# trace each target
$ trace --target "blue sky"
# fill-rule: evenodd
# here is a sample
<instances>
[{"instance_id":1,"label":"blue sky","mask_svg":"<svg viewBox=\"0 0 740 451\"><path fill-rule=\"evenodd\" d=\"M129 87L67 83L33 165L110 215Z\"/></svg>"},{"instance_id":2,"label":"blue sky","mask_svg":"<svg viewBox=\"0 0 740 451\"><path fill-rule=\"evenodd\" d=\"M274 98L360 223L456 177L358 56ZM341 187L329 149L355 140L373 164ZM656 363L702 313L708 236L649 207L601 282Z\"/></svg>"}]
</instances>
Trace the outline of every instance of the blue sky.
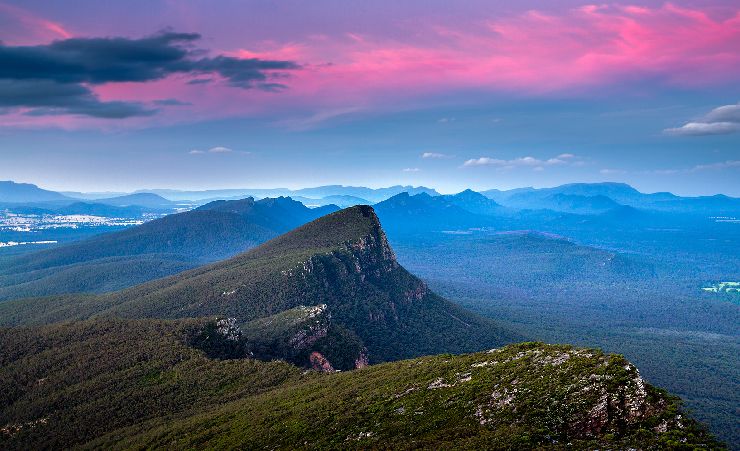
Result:
<instances>
[{"instance_id":1,"label":"blue sky","mask_svg":"<svg viewBox=\"0 0 740 451\"><path fill-rule=\"evenodd\" d=\"M646 192L667 191L688 195L723 193L740 197L740 7L730 2L608 4L527 2L496 8L484 2L465 2L453 11L446 2L412 3L390 9L377 2L363 12L328 2L276 7L258 1L209 8L203 1L175 7L170 2L154 2L148 15L143 2L122 10L101 9L92 2L79 2L77 8L59 8L57 3L0 1L0 63L5 57L6 69L0 72L0 177L60 190L115 191L155 188L301 187L335 183L378 187L396 184L426 185L445 192L475 189L551 186L568 182L625 181ZM42 65L29 69L19 63L25 55L54 64L78 58L63 78ZM123 45L143 52L140 61L116 60L109 56ZM153 64L147 56L164 52L177 60ZM62 99L38 98L42 88Z\"/></svg>"}]
</instances>

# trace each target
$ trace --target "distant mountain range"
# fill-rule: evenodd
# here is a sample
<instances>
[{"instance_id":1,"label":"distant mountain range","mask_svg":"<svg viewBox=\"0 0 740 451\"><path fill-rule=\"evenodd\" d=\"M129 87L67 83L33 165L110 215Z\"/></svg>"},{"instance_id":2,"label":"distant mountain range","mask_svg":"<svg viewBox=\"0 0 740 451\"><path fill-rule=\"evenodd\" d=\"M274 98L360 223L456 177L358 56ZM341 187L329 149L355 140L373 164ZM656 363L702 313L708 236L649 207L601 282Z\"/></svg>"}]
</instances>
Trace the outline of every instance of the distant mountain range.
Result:
<instances>
[{"instance_id":1,"label":"distant mountain range","mask_svg":"<svg viewBox=\"0 0 740 451\"><path fill-rule=\"evenodd\" d=\"M310 209L294 199L275 198L214 201L188 212L167 216L137 227L18 257L8 261L0 268L0 299L78 292L103 292L119 289L234 255L339 208L332 204ZM431 195L425 191L417 194L402 192L376 204L375 209L383 225L391 234L428 232L465 233L472 229L486 228L497 230L537 230L560 234L596 244L607 228L612 235L618 230L633 231L695 223L697 227L704 227L711 208L717 206L716 214L732 214L732 209L740 200L726 197L680 198L670 195L645 195L623 184L576 184L545 190L526 189L482 194L469 190L453 195ZM163 208L173 208L175 203L151 192L97 200L94 204L76 202L55 208L15 205L14 209L38 213L44 211L68 214L99 214L105 216L133 216ZM347 195L322 198L342 200L348 206L366 200ZM645 206L657 203L665 209L649 209ZM619 203L607 195L624 202L628 201L640 207ZM321 194L321 190L308 193Z\"/></svg>"},{"instance_id":2,"label":"distant mountain range","mask_svg":"<svg viewBox=\"0 0 740 451\"><path fill-rule=\"evenodd\" d=\"M145 212L172 212L178 204L153 193L128 194L112 197L96 197L92 200L84 196L78 198L52 191L46 190L32 184L23 184L10 181L0 181L0 207L18 213L41 214L84 214L106 216L119 216L128 217L139 216Z\"/></svg>"},{"instance_id":3,"label":"distant mountain range","mask_svg":"<svg viewBox=\"0 0 740 451\"><path fill-rule=\"evenodd\" d=\"M587 215L604 213L624 206L670 213L729 215L740 214L740 199L719 194L713 196L683 197L665 192L645 194L626 184L610 183L574 183L551 188L520 188L502 191L494 189L480 192L486 197L494 201L499 205L485 205L477 196L474 201L480 203L479 208L473 208L471 199L463 199L474 195L474 191L466 190L451 197L446 195L448 202L466 202L468 212L490 215L503 207L520 210L545 209L553 211ZM331 185L293 190L285 188L265 189L238 189L186 191L155 189L110 197L107 193L59 193L42 189L34 185L0 181L0 204L52 204L58 206L81 199L95 203L117 206L137 206L160 210L174 208L178 202L200 203L215 200L233 200L248 197L260 198L271 197L291 197L309 206L337 205L343 208L355 205L378 203L404 193L410 196L425 194L435 198L441 196L435 189L399 185L386 188L374 188Z\"/></svg>"},{"instance_id":4,"label":"distant mountain range","mask_svg":"<svg viewBox=\"0 0 740 451\"><path fill-rule=\"evenodd\" d=\"M508 207L520 209L531 209L544 208L559 211L590 214L603 212L623 205L637 208L668 212L706 214L740 214L740 199L719 194L714 196L682 197L666 192L645 194L626 184L620 183L574 183L551 188L522 188L505 191L491 190L481 192L486 196Z\"/></svg>"},{"instance_id":5,"label":"distant mountain range","mask_svg":"<svg viewBox=\"0 0 740 451\"><path fill-rule=\"evenodd\" d=\"M155 189L145 190L145 192L155 193L171 200L185 200L198 201L220 199L235 199L249 196L257 198L283 196L319 200L335 196L348 196L364 200L370 203L378 202L403 192L408 192L412 194L425 193L432 195L440 194L434 190L424 187L403 186L399 185L385 188L372 188L335 185L298 189L294 190L285 188L273 188L267 189L255 188L190 191L185 191L161 189Z\"/></svg>"},{"instance_id":6,"label":"distant mountain range","mask_svg":"<svg viewBox=\"0 0 740 451\"><path fill-rule=\"evenodd\" d=\"M0 269L0 299L74 292L101 292L114 290L178 272L208 262L229 257L251 248L293 228L338 209L335 205L311 209L298 202L285 198L255 200L249 198L238 201L217 201L188 212L170 215L118 232L100 235L66 245L18 257L10 261Z\"/></svg>"}]
</instances>

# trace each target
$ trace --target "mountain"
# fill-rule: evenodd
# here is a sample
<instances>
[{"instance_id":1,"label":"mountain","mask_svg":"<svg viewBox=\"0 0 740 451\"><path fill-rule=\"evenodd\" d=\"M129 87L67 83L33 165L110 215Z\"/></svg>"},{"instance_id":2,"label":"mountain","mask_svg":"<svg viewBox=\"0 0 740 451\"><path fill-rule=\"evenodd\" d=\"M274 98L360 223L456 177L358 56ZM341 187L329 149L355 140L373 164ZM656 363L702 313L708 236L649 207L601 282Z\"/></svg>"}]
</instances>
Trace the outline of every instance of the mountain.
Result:
<instances>
[{"instance_id":1,"label":"mountain","mask_svg":"<svg viewBox=\"0 0 740 451\"><path fill-rule=\"evenodd\" d=\"M545 189L536 191L543 192L551 191L552 194L561 194L586 197L603 196L611 199L617 202L629 205L642 199L645 195L626 183L602 182L604 183L578 183L566 184L549 190Z\"/></svg>"},{"instance_id":2,"label":"mountain","mask_svg":"<svg viewBox=\"0 0 740 451\"><path fill-rule=\"evenodd\" d=\"M369 205L373 203L367 200L355 196L345 195L332 195L317 199L293 195L291 198L302 203L307 206L311 207L329 205L333 204L343 208L345 208L357 205Z\"/></svg>"},{"instance_id":3,"label":"mountain","mask_svg":"<svg viewBox=\"0 0 740 451\"><path fill-rule=\"evenodd\" d=\"M501 222L501 218L510 216L513 212L480 194L470 190L453 195L431 196L425 193L414 195L402 193L375 205L375 209L388 230L394 233L424 231L464 232L467 228L477 228L495 225Z\"/></svg>"},{"instance_id":4,"label":"mountain","mask_svg":"<svg viewBox=\"0 0 740 451\"><path fill-rule=\"evenodd\" d=\"M429 230L427 229L440 230L471 227L473 224L480 225L487 223L487 219L480 215L475 214L461 207L459 202L453 202L443 196L433 197L425 193L414 195L406 193L401 193L375 205L375 209L388 229L394 232L398 231Z\"/></svg>"},{"instance_id":5,"label":"mountain","mask_svg":"<svg viewBox=\"0 0 740 451\"><path fill-rule=\"evenodd\" d=\"M214 201L197 208L196 211L210 211L236 214L247 219L251 223L283 233L312 220L340 209L336 205L330 204L315 208L309 208L289 197L279 197L277 198L264 198L256 201L252 198L233 201Z\"/></svg>"},{"instance_id":6,"label":"mountain","mask_svg":"<svg viewBox=\"0 0 740 451\"><path fill-rule=\"evenodd\" d=\"M96 203L122 207L133 206L138 206L152 208L170 208L174 207L175 203L163 197L153 193L135 193L121 196L97 199Z\"/></svg>"},{"instance_id":7,"label":"mountain","mask_svg":"<svg viewBox=\"0 0 740 451\"><path fill-rule=\"evenodd\" d=\"M338 195L351 196L369 200L373 203L376 203L402 193L406 193L413 195L424 193L433 196L440 195L435 190L421 186L419 187L397 185L392 187L372 189L372 188L337 185L330 185L311 188L298 189L293 192L297 195L312 198L320 198Z\"/></svg>"},{"instance_id":8,"label":"mountain","mask_svg":"<svg viewBox=\"0 0 740 451\"><path fill-rule=\"evenodd\" d=\"M249 198L244 200L213 202L192 211L170 215L122 231L100 235L84 240L15 258L0 266L0 299L7 299L75 292L105 292L123 288L194 267L198 265L232 256L338 208L334 206L311 209L288 198L254 200Z\"/></svg>"},{"instance_id":9,"label":"mountain","mask_svg":"<svg viewBox=\"0 0 740 451\"><path fill-rule=\"evenodd\" d=\"M454 195L437 196L440 202L444 201L450 204L461 208L469 212L480 215L493 215L505 213L507 209L496 202L477 192L468 189Z\"/></svg>"},{"instance_id":10,"label":"mountain","mask_svg":"<svg viewBox=\"0 0 740 451\"><path fill-rule=\"evenodd\" d=\"M111 191L101 192L89 192L67 191L62 191L61 194L76 199L86 201L94 201L100 199L122 196L129 194L125 192L115 192Z\"/></svg>"},{"instance_id":11,"label":"mountain","mask_svg":"<svg viewBox=\"0 0 740 451\"><path fill-rule=\"evenodd\" d=\"M7 450L81 448L179 449L212 448L235 449L453 449L719 449L723 448L681 409L679 400L644 381L636 368L622 357L590 349L527 342L475 354L434 356L372 366L351 372L306 372L284 361L263 362L245 356L240 330L218 319L192 319L175 321L102 319L32 328L0 329L0 374L5 388L0 393L0 447Z\"/></svg>"},{"instance_id":12,"label":"mountain","mask_svg":"<svg viewBox=\"0 0 740 451\"><path fill-rule=\"evenodd\" d=\"M484 191L482 194L508 207L523 209L549 209L557 211L587 214L597 214L623 205L643 209L657 210L662 212L709 215L740 214L740 199L728 197L723 195L691 197L682 197L664 192L645 194L624 183L604 182L606 183L573 183L550 188L523 188L505 191L495 190Z\"/></svg>"},{"instance_id":13,"label":"mountain","mask_svg":"<svg viewBox=\"0 0 740 451\"><path fill-rule=\"evenodd\" d=\"M65 201L69 201L72 199L57 192L46 190L32 184L22 183L16 183L12 181L0 181L0 203L31 203L42 202Z\"/></svg>"},{"instance_id":14,"label":"mountain","mask_svg":"<svg viewBox=\"0 0 740 451\"><path fill-rule=\"evenodd\" d=\"M485 320L436 295L422 282L398 264L372 207L357 206L324 216L236 257L106 295L82 298L70 296L3 302L0 306L0 322L6 324L35 323L109 315L121 317L173 319L214 315L233 318L238 326L300 307L317 308L330 317L331 326L304 350L307 358L314 352L320 352L337 369L353 368L356 362L383 362L433 353L473 351L514 341L518 336L500 328L492 320Z\"/></svg>"},{"instance_id":15,"label":"mountain","mask_svg":"<svg viewBox=\"0 0 740 451\"><path fill-rule=\"evenodd\" d=\"M4 449L71 448L197 448L386 448L390 447L492 449L515 448L636 449L721 448L704 429L683 412L678 399L644 381L636 367L621 356L590 349L535 343L501 346L522 339L493 320L485 319L439 297L398 263L372 206L357 206L323 216L235 257L106 295L67 295L0 303L0 325L56 324L32 327L0 328L0 379L6 382L0 394L0 446ZM253 201L219 202L196 212L260 217ZM427 354L482 351L475 354L418 357ZM291 200L277 199L270 203L290 205Z\"/></svg>"},{"instance_id":16,"label":"mountain","mask_svg":"<svg viewBox=\"0 0 740 451\"><path fill-rule=\"evenodd\" d=\"M543 197L539 198L530 194L522 194L513 196L509 200L508 205L512 207L532 209L548 209L556 211L580 214L599 214L624 207L607 196L602 195L588 196L558 193L556 194L550 194Z\"/></svg>"},{"instance_id":17,"label":"mountain","mask_svg":"<svg viewBox=\"0 0 740 451\"><path fill-rule=\"evenodd\" d=\"M149 208L136 205L126 206L117 206L100 203L82 202L74 202L74 203L58 208L50 213L66 215L89 215L105 217L115 217L134 218L141 217L144 213L151 212Z\"/></svg>"}]
</instances>

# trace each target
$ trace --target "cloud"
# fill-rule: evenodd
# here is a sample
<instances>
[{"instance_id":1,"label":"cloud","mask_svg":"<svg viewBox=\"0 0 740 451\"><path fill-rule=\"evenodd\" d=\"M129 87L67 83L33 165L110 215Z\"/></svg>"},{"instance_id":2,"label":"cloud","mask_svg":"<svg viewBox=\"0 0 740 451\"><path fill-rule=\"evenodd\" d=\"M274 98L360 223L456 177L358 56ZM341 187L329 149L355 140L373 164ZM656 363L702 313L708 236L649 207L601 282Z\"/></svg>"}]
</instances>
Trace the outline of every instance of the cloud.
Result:
<instances>
[{"instance_id":1,"label":"cloud","mask_svg":"<svg viewBox=\"0 0 740 451\"><path fill-rule=\"evenodd\" d=\"M290 61L274 61L255 58L245 59L220 55L213 57L200 57L204 51L192 47L201 36L196 33L163 32L152 36L136 39L119 37L93 38L73 38L55 41L48 45L28 46L10 46L0 45L0 78L11 79L40 79L51 80L61 83L82 83L99 84L111 82L144 82L162 79L172 74L181 73L197 75L218 75L226 79L231 85L245 88L260 87L260 83L268 79L267 71L299 69L299 65Z\"/></svg>"},{"instance_id":2,"label":"cloud","mask_svg":"<svg viewBox=\"0 0 740 451\"><path fill-rule=\"evenodd\" d=\"M157 105L164 106L186 106L191 105L193 104L189 102L185 102L172 98L168 99L164 99L154 100L153 103Z\"/></svg>"},{"instance_id":3,"label":"cloud","mask_svg":"<svg viewBox=\"0 0 740 451\"><path fill-rule=\"evenodd\" d=\"M288 59L308 61L333 61L319 70L305 70L296 78L295 89L300 92L313 93L329 99L356 100L358 96L368 103L386 103L389 95L396 99L468 89L541 94L560 92L584 94L603 87L613 87L619 91L632 84L689 87L721 85L735 81L740 75L740 54L736 50L740 42L740 9L732 7L722 14L700 5L678 6L670 2L642 8L627 8L612 1L601 5L535 9L525 8L520 12L477 16L474 20L452 22L433 19L422 21L407 34L392 35L370 26L360 40L329 34L308 41L265 44L265 53L243 50L245 56L261 56L277 53ZM431 121L450 121L453 117L433 117Z\"/></svg>"},{"instance_id":4,"label":"cloud","mask_svg":"<svg viewBox=\"0 0 740 451\"><path fill-rule=\"evenodd\" d=\"M740 160L727 160L727 161L708 164L698 165L693 168L692 167L692 171L717 170L732 168L740 168Z\"/></svg>"},{"instance_id":5,"label":"cloud","mask_svg":"<svg viewBox=\"0 0 740 451\"><path fill-rule=\"evenodd\" d=\"M187 84L193 85L204 84L208 84L214 81L212 78L195 78L197 79L192 79L187 82Z\"/></svg>"},{"instance_id":6,"label":"cloud","mask_svg":"<svg viewBox=\"0 0 740 451\"><path fill-rule=\"evenodd\" d=\"M618 169L612 169L606 168L600 170L599 173L603 175L615 175L624 174L627 172L626 171Z\"/></svg>"},{"instance_id":7,"label":"cloud","mask_svg":"<svg viewBox=\"0 0 740 451\"><path fill-rule=\"evenodd\" d=\"M435 152L425 152L421 154L421 157L425 159L445 159L452 158L452 156L447 154Z\"/></svg>"},{"instance_id":8,"label":"cloud","mask_svg":"<svg viewBox=\"0 0 740 451\"><path fill-rule=\"evenodd\" d=\"M562 154L561 156L544 160L528 156L508 160L483 157L466 160L461 167L495 166L500 168L511 169L517 167L531 167L539 171L544 170L545 166L565 165L570 163L568 160L576 156L562 158Z\"/></svg>"},{"instance_id":9,"label":"cloud","mask_svg":"<svg viewBox=\"0 0 740 451\"><path fill-rule=\"evenodd\" d=\"M503 165L507 161L499 159L494 159L487 157L481 157L479 158L466 160L463 164L464 167L482 166L495 165Z\"/></svg>"},{"instance_id":10,"label":"cloud","mask_svg":"<svg viewBox=\"0 0 740 451\"><path fill-rule=\"evenodd\" d=\"M107 102L101 101L88 87L78 84L71 84L59 83L48 80L16 80L0 79L0 107L11 109L21 107L29 109L24 113L31 116L57 115L61 114L80 115L109 119L119 119L137 116L150 116L156 113L156 109L147 108L143 104L135 102L111 101Z\"/></svg>"},{"instance_id":11,"label":"cloud","mask_svg":"<svg viewBox=\"0 0 740 451\"><path fill-rule=\"evenodd\" d=\"M692 136L697 136L727 134L734 133L740 131L740 103L737 104L721 106L712 110L699 120L690 122L676 128L669 128L664 130L665 133L673 135Z\"/></svg>"},{"instance_id":12,"label":"cloud","mask_svg":"<svg viewBox=\"0 0 740 451\"><path fill-rule=\"evenodd\" d=\"M422 170L419 168L405 168L401 171L404 172L411 173L415 172L419 172Z\"/></svg>"},{"instance_id":13,"label":"cloud","mask_svg":"<svg viewBox=\"0 0 740 451\"><path fill-rule=\"evenodd\" d=\"M740 169L740 160L726 160L726 161L696 165L690 168L678 169L661 169L646 171L642 172L645 174L664 175L669 175L690 174L705 171L715 171L731 169Z\"/></svg>"},{"instance_id":14,"label":"cloud","mask_svg":"<svg viewBox=\"0 0 740 451\"><path fill-rule=\"evenodd\" d=\"M337 120L341 120L362 112L362 108L355 106L350 107L330 108L317 111L305 117L289 118L278 122L296 131L304 131L317 128L327 123Z\"/></svg>"},{"instance_id":15,"label":"cloud","mask_svg":"<svg viewBox=\"0 0 740 451\"><path fill-rule=\"evenodd\" d=\"M192 155L215 154L238 154L247 155L251 153L247 151L236 151L228 147L220 146L216 146L210 148L206 150L194 149L187 152Z\"/></svg>"},{"instance_id":16,"label":"cloud","mask_svg":"<svg viewBox=\"0 0 740 451\"><path fill-rule=\"evenodd\" d=\"M279 90L286 87L271 80L286 71L300 69L295 62L252 58L245 59L221 55L213 57L204 56L205 52L194 47L201 35L194 33L179 33L168 31L137 39L118 37L92 38L73 38L58 40L46 45L24 46L10 46L0 43L0 105L5 107L24 108L38 108L30 113L34 115L55 114L85 115L102 118L120 118L151 115L157 112L136 102L101 101L92 89L98 85L123 82L144 83L163 79L176 73L198 77L221 77L230 86L246 89L256 88L267 91Z\"/></svg>"}]
</instances>

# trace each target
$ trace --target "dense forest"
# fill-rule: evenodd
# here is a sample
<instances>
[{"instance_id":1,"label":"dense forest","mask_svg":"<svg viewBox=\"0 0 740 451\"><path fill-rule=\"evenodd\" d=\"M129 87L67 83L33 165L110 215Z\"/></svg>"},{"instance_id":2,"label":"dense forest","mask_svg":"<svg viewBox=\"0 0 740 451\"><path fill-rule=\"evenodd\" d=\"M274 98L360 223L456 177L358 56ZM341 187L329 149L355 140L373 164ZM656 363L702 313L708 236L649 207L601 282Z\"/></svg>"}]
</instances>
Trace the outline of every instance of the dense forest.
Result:
<instances>
[{"instance_id":1,"label":"dense forest","mask_svg":"<svg viewBox=\"0 0 740 451\"><path fill-rule=\"evenodd\" d=\"M265 362L249 358L210 358L199 337L215 326L210 319L176 321L101 319L33 328L0 329L0 397L0 445L5 449L30 449L80 446L88 448L312 448L460 448L501 447L590 448L721 448L692 420L685 417L677 399L643 382L634 366L618 355L606 355L596 350L526 343L477 354L436 356L377 365L345 373L302 372L299 368L281 361ZM233 338L229 331L218 338L222 344Z\"/></svg>"}]
</instances>

